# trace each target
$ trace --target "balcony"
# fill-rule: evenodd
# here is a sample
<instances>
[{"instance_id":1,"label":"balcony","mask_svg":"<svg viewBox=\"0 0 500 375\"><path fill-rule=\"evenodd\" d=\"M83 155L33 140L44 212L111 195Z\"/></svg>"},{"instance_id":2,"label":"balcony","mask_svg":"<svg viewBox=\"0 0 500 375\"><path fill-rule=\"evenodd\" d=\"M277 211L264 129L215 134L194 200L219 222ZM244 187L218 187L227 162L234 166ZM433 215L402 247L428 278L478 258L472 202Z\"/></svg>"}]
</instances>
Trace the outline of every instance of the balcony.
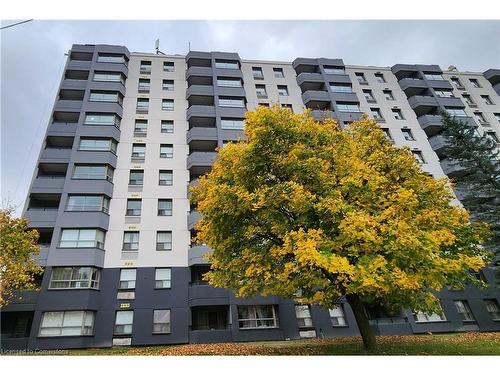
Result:
<instances>
[{"instance_id":1,"label":"balcony","mask_svg":"<svg viewBox=\"0 0 500 375\"><path fill-rule=\"evenodd\" d=\"M500 69L490 69L486 71L485 71L483 75L493 86L500 84Z\"/></svg>"},{"instance_id":2,"label":"balcony","mask_svg":"<svg viewBox=\"0 0 500 375\"><path fill-rule=\"evenodd\" d=\"M405 78L406 78L417 75L419 70L418 69L416 65L406 64L397 64L393 66L392 66L391 70L398 80L399 81Z\"/></svg>"},{"instance_id":3,"label":"balcony","mask_svg":"<svg viewBox=\"0 0 500 375\"><path fill-rule=\"evenodd\" d=\"M443 135L436 135L429 138L429 142L431 146L431 148L435 151L438 156L443 157L444 155L444 150L448 143Z\"/></svg>"},{"instance_id":4,"label":"balcony","mask_svg":"<svg viewBox=\"0 0 500 375\"><path fill-rule=\"evenodd\" d=\"M43 150L42 151L40 157L40 161L47 162L51 162L55 163L60 162L69 161L70 157L71 157L72 149L70 148L62 148L48 147Z\"/></svg>"},{"instance_id":5,"label":"balcony","mask_svg":"<svg viewBox=\"0 0 500 375\"><path fill-rule=\"evenodd\" d=\"M214 251L211 248L205 245L194 245L189 248L188 253L188 264L189 266L198 265L208 265L209 261L204 258L205 254L210 254ZM188 227L189 225L189 220L188 222Z\"/></svg>"},{"instance_id":6,"label":"balcony","mask_svg":"<svg viewBox=\"0 0 500 375\"><path fill-rule=\"evenodd\" d=\"M363 113L361 112L339 112L338 115L338 120L344 122L350 122L358 120L362 117Z\"/></svg>"},{"instance_id":7,"label":"balcony","mask_svg":"<svg viewBox=\"0 0 500 375\"><path fill-rule=\"evenodd\" d=\"M188 130L186 138L186 140L188 144L192 142L193 141L218 141L217 130L216 128L208 127L192 127L192 128Z\"/></svg>"},{"instance_id":8,"label":"balcony","mask_svg":"<svg viewBox=\"0 0 500 375\"><path fill-rule=\"evenodd\" d=\"M418 96L413 96L408 99L410 106L415 112L418 117L429 113L435 111L439 108L439 103L436 97L430 96L422 96L416 95Z\"/></svg>"},{"instance_id":9,"label":"balcony","mask_svg":"<svg viewBox=\"0 0 500 375\"><path fill-rule=\"evenodd\" d=\"M422 79L416 78L403 78L398 82L401 88L405 93L408 97L410 97L424 93L428 88L427 82Z\"/></svg>"},{"instance_id":10,"label":"balcony","mask_svg":"<svg viewBox=\"0 0 500 375\"><path fill-rule=\"evenodd\" d=\"M296 79L299 86L302 86L303 84L312 83L324 83L325 81L321 73L302 72L304 73L302 73L298 74Z\"/></svg>"},{"instance_id":11,"label":"balcony","mask_svg":"<svg viewBox=\"0 0 500 375\"><path fill-rule=\"evenodd\" d=\"M200 212L196 211L190 211L188 214L187 220L188 228L189 230L193 229L197 222L201 219L202 215Z\"/></svg>"},{"instance_id":12,"label":"balcony","mask_svg":"<svg viewBox=\"0 0 500 375\"><path fill-rule=\"evenodd\" d=\"M186 99L188 99L193 96L209 96L213 97L214 95L214 90L213 86L209 85L192 85L187 88L186 93ZM212 97L212 101L213 103L213 99Z\"/></svg>"},{"instance_id":13,"label":"balcony","mask_svg":"<svg viewBox=\"0 0 500 375\"><path fill-rule=\"evenodd\" d=\"M193 51L189 51L187 55L186 56L186 63L188 67L211 67L212 54L209 52Z\"/></svg>"},{"instance_id":14,"label":"balcony","mask_svg":"<svg viewBox=\"0 0 500 375\"><path fill-rule=\"evenodd\" d=\"M331 101L330 94L326 91L313 91L309 90L302 94L302 99L307 108L322 108L330 105Z\"/></svg>"},{"instance_id":15,"label":"balcony","mask_svg":"<svg viewBox=\"0 0 500 375\"><path fill-rule=\"evenodd\" d=\"M437 100L440 105L444 107L457 107L464 108L464 105L460 98L453 97L447 98L449 97L437 97Z\"/></svg>"},{"instance_id":16,"label":"balcony","mask_svg":"<svg viewBox=\"0 0 500 375\"><path fill-rule=\"evenodd\" d=\"M311 58L296 58L292 63L292 65L298 76L302 73L319 73L319 64L317 59Z\"/></svg>"},{"instance_id":17,"label":"balcony","mask_svg":"<svg viewBox=\"0 0 500 375\"><path fill-rule=\"evenodd\" d=\"M192 105L194 106L190 106L187 110L187 120L191 123L190 119L194 117L203 118L214 118L215 120L215 106L214 106Z\"/></svg>"},{"instance_id":18,"label":"balcony","mask_svg":"<svg viewBox=\"0 0 500 375\"><path fill-rule=\"evenodd\" d=\"M192 283L189 287L189 306L199 306L222 305L229 305L229 300L230 294L228 290L221 288L216 288L210 285L203 283Z\"/></svg>"},{"instance_id":19,"label":"balcony","mask_svg":"<svg viewBox=\"0 0 500 375\"><path fill-rule=\"evenodd\" d=\"M192 85L213 85L213 73L211 67L206 67L192 66L187 69L185 76L189 86Z\"/></svg>"},{"instance_id":20,"label":"balcony","mask_svg":"<svg viewBox=\"0 0 500 375\"><path fill-rule=\"evenodd\" d=\"M61 194L55 193L34 193L32 192L29 197L27 209L25 213L25 218L29 221L31 226L36 227L53 227L55 223L60 202Z\"/></svg>"},{"instance_id":21,"label":"balcony","mask_svg":"<svg viewBox=\"0 0 500 375\"><path fill-rule=\"evenodd\" d=\"M451 178L463 175L465 172L465 168L456 162L449 159L445 159L441 160L441 167L446 175Z\"/></svg>"},{"instance_id":22,"label":"balcony","mask_svg":"<svg viewBox=\"0 0 500 375\"><path fill-rule=\"evenodd\" d=\"M61 84L61 88L66 89L85 89L87 86L88 81L87 80L71 79L65 78Z\"/></svg>"},{"instance_id":23,"label":"balcony","mask_svg":"<svg viewBox=\"0 0 500 375\"><path fill-rule=\"evenodd\" d=\"M418 117L418 121L421 127L429 137L440 132L442 128L442 117L439 115L433 115L427 114L429 115L425 115Z\"/></svg>"},{"instance_id":24,"label":"balcony","mask_svg":"<svg viewBox=\"0 0 500 375\"><path fill-rule=\"evenodd\" d=\"M329 110L313 110L312 109L311 114L316 121L320 121L326 119L333 118L333 111Z\"/></svg>"},{"instance_id":25,"label":"balcony","mask_svg":"<svg viewBox=\"0 0 500 375\"><path fill-rule=\"evenodd\" d=\"M334 101L343 102L358 102L359 104L359 100L356 93L352 92L333 92L331 95Z\"/></svg>"}]
</instances>

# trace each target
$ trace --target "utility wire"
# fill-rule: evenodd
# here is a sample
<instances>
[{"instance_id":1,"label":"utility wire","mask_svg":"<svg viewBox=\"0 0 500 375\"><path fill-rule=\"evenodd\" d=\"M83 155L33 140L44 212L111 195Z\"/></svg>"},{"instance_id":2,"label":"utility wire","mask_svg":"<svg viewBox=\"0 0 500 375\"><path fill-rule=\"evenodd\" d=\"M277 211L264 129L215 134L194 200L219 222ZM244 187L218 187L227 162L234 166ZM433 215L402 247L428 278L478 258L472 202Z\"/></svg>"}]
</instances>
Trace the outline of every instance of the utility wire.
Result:
<instances>
[{"instance_id":1,"label":"utility wire","mask_svg":"<svg viewBox=\"0 0 500 375\"><path fill-rule=\"evenodd\" d=\"M11 27L26 23L32 21L33 21L33 19L29 19L27 20L21 21L13 24L1 27L0 26L0 30L6 29Z\"/></svg>"}]
</instances>

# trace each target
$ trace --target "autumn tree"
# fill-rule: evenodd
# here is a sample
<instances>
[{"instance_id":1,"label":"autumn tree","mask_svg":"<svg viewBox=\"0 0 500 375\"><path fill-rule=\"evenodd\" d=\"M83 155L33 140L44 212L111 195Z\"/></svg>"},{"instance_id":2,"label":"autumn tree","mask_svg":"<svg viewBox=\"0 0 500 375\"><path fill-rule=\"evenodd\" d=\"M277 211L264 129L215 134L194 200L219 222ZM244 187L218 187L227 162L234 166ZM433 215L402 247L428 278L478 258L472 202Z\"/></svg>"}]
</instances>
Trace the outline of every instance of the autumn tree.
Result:
<instances>
[{"instance_id":1,"label":"autumn tree","mask_svg":"<svg viewBox=\"0 0 500 375\"><path fill-rule=\"evenodd\" d=\"M21 289L34 289L36 286L35 281L35 277L42 272L42 269L32 257L40 252L37 243L39 235L36 230L29 230L25 219L12 217L13 209L8 208L0 210L0 306L4 306L11 301L15 294L15 291Z\"/></svg>"},{"instance_id":2,"label":"autumn tree","mask_svg":"<svg viewBox=\"0 0 500 375\"><path fill-rule=\"evenodd\" d=\"M500 285L500 153L496 141L486 134L480 135L474 127L456 117L452 117L445 112L442 113L443 133L447 140L444 152L447 158L461 167L462 171L453 178L455 193L466 209L470 212L472 220L484 221L490 224L492 236L484 245L492 250L495 255L493 264L496 269L497 284Z\"/></svg>"},{"instance_id":3,"label":"autumn tree","mask_svg":"<svg viewBox=\"0 0 500 375\"><path fill-rule=\"evenodd\" d=\"M430 312L438 309L437 299L432 292L447 285L458 286L473 279L468 271L482 268L488 253L479 246L488 231L483 224L470 224L467 211L451 203L452 195L446 179L437 180L423 172L409 150L394 147L374 121L365 117L343 129L333 120L315 121L308 113L296 114L276 106L270 109L262 107L246 115L245 133L247 141L228 144L221 149L210 173L200 178L198 185L192 188L192 200L203 215L197 225L198 239L214 249L211 259L211 270L205 276L213 286L229 288L241 297L272 294L330 309L344 295L351 306L366 349L376 351L376 341L364 308L365 303L379 303L391 310L405 308Z\"/></svg>"}]
</instances>

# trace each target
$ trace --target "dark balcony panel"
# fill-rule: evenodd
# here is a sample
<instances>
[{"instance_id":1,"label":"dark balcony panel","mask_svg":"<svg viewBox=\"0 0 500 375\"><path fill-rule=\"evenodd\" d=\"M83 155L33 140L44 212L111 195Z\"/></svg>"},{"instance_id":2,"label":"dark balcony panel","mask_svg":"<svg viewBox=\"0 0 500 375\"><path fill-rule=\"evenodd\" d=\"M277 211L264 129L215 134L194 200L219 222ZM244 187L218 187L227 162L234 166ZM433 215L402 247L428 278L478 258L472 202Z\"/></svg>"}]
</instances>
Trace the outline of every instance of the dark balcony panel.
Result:
<instances>
[{"instance_id":1,"label":"dark balcony panel","mask_svg":"<svg viewBox=\"0 0 500 375\"><path fill-rule=\"evenodd\" d=\"M105 213L101 212L63 211L57 219L59 223L63 223L64 226L69 227L97 227L107 229L109 225L109 216Z\"/></svg>"},{"instance_id":2,"label":"dark balcony panel","mask_svg":"<svg viewBox=\"0 0 500 375\"><path fill-rule=\"evenodd\" d=\"M69 161L71 156L71 152L72 152L71 148L47 148L43 149L40 155L40 161L45 162L49 162L55 163Z\"/></svg>"},{"instance_id":3,"label":"dark balcony panel","mask_svg":"<svg viewBox=\"0 0 500 375\"><path fill-rule=\"evenodd\" d=\"M212 141L217 141L218 137L217 136L217 129L215 128L203 127L192 127L187 133L186 139L188 144L193 141L207 140Z\"/></svg>"},{"instance_id":4,"label":"dark balcony panel","mask_svg":"<svg viewBox=\"0 0 500 375\"><path fill-rule=\"evenodd\" d=\"M45 192L50 193L61 193L63 189L65 181L64 177L58 178L53 178L39 177L34 179L33 183L31 187L31 191L37 193L41 193Z\"/></svg>"},{"instance_id":5,"label":"dark balcony panel","mask_svg":"<svg viewBox=\"0 0 500 375\"><path fill-rule=\"evenodd\" d=\"M212 54L209 52L193 51L189 51L187 55L186 56L186 63L188 67L188 68L193 67L211 67Z\"/></svg>"},{"instance_id":6,"label":"dark balcony panel","mask_svg":"<svg viewBox=\"0 0 500 375\"><path fill-rule=\"evenodd\" d=\"M46 148L53 149L71 149L73 145L74 141L74 137L72 136L54 136L48 135L46 139Z\"/></svg>"},{"instance_id":7,"label":"dark balcony panel","mask_svg":"<svg viewBox=\"0 0 500 375\"><path fill-rule=\"evenodd\" d=\"M351 83L351 81L349 75L345 74L324 74L324 78L327 82L338 83Z\"/></svg>"},{"instance_id":8,"label":"dark balcony panel","mask_svg":"<svg viewBox=\"0 0 500 375\"><path fill-rule=\"evenodd\" d=\"M104 250L96 248L56 248L50 250L47 262L47 266L89 266L104 267L104 257L105 253Z\"/></svg>"},{"instance_id":9,"label":"dark balcony panel","mask_svg":"<svg viewBox=\"0 0 500 375\"><path fill-rule=\"evenodd\" d=\"M88 81L87 80L69 79L67 78L62 81L61 88L67 90L72 90L85 89L87 86Z\"/></svg>"},{"instance_id":10,"label":"dark balcony panel","mask_svg":"<svg viewBox=\"0 0 500 375\"><path fill-rule=\"evenodd\" d=\"M489 69L483 73L484 77L494 86L498 84L500 84L500 69Z\"/></svg>"},{"instance_id":11,"label":"dark balcony panel","mask_svg":"<svg viewBox=\"0 0 500 375\"><path fill-rule=\"evenodd\" d=\"M420 95L424 93L428 90L428 85L426 81L422 79L416 78L404 78L398 81L401 88L405 93L409 97L417 95Z\"/></svg>"},{"instance_id":12,"label":"dark balcony panel","mask_svg":"<svg viewBox=\"0 0 500 375\"><path fill-rule=\"evenodd\" d=\"M330 103L331 101L330 94L326 91L307 91L302 94L302 99L305 105L309 104L307 103L316 102L325 102Z\"/></svg>"},{"instance_id":13,"label":"dark balcony panel","mask_svg":"<svg viewBox=\"0 0 500 375\"><path fill-rule=\"evenodd\" d=\"M325 81L321 73L316 73L304 72L299 74L298 74L296 79L299 86L302 86L303 84L316 83L324 83Z\"/></svg>"},{"instance_id":14,"label":"dark balcony panel","mask_svg":"<svg viewBox=\"0 0 500 375\"><path fill-rule=\"evenodd\" d=\"M226 77L239 78L243 78L243 75L241 70L237 69L222 69L214 68L214 75L218 77Z\"/></svg>"},{"instance_id":15,"label":"dark balcony panel","mask_svg":"<svg viewBox=\"0 0 500 375\"><path fill-rule=\"evenodd\" d=\"M246 137L243 131L243 130L220 129L219 129L219 138L223 140L224 141L235 141L246 140Z\"/></svg>"},{"instance_id":16,"label":"dark balcony panel","mask_svg":"<svg viewBox=\"0 0 500 375\"><path fill-rule=\"evenodd\" d=\"M189 266L200 265L207 265L210 263L209 262L205 257L206 254L210 254L214 251L211 248L205 245L192 245L188 251L188 264Z\"/></svg>"},{"instance_id":17,"label":"dark balcony panel","mask_svg":"<svg viewBox=\"0 0 500 375\"><path fill-rule=\"evenodd\" d=\"M76 70L88 70L91 68L92 62L90 61L76 60L72 59L68 62L67 69Z\"/></svg>"},{"instance_id":18,"label":"dark balcony panel","mask_svg":"<svg viewBox=\"0 0 500 375\"><path fill-rule=\"evenodd\" d=\"M68 193L80 193L84 192L90 194L104 194L112 198L113 188L113 184L105 180L81 180L71 179L66 182L65 189Z\"/></svg>"},{"instance_id":19,"label":"dark balcony panel","mask_svg":"<svg viewBox=\"0 0 500 375\"><path fill-rule=\"evenodd\" d=\"M25 213L24 217L28 220L30 226L33 227L47 228L48 227L54 227L56 221L58 209L57 208L53 209L54 208L35 208L33 209L28 209Z\"/></svg>"},{"instance_id":20,"label":"dark balcony panel","mask_svg":"<svg viewBox=\"0 0 500 375\"><path fill-rule=\"evenodd\" d=\"M103 125L85 125L85 124L79 128L80 136L87 137L97 137L112 138L119 142L120 138L121 130L115 126Z\"/></svg>"},{"instance_id":21,"label":"dark balcony panel","mask_svg":"<svg viewBox=\"0 0 500 375\"><path fill-rule=\"evenodd\" d=\"M393 66L392 66L391 70L398 80L398 81L402 79L410 77L415 76L418 72L419 71L416 65L406 64L397 64Z\"/></svg>"},{"instance_id":22,"label":"dark balcony panel","mask_svg":"<svg viewBox=\"0 0 500 375\"><path fill-rule=\"evenodd\" d=\"M319 73L319 64L317 59L311 58L296 58L292 63L292 65L298 76L302 73Z\"/></svg>"},{"instance_id":23,"label":"dark balcony panel","mask_svg":"<svg viewBox=\"0 0 500 375\"><path fill-rule=\"evenodd\" d=\"M359 103L359 100L355 92L349 93L336 92L331 94L334 101L343 102L355 102Z\"/></svg>"},{"instance_id":24,"label":"dark balcony panel","mask_svg":"<svg viewBox=\"0 0 500 375\"><path fill-rule=\"evenodd\" d=\"M55 103L54 110L57 111L76 112L80 112L82 107L83 102L80 100L66 100L60 99Z\"/></svg>"},{"instance_id":25,"label":"dark balcony panel","mask_svg":"<svg viewBox=\"0 0 500 375\"><path fill-rule=\"evenodd\" d=\"M333 118L333 111L329 110L317 110L317 109L311 111L311 116L317 121Z\"/></svg>"},{"instance_id":26,"label":"dark balcony panel","mask_svg":"<svg viewBox=\"0 0 500 375\"><path fill-rule=\"evenodd\" d=\"M207 118L214 118L215 120L215 106L209 106L193 105L187 109L187 119L189 122L192 117Z\"/></svg>"},{"instance_id":27,"label":"dark balcony panel","mask_svg":"<svg viewBox=\"0 0 500 375\"><path fill-rule=\"evenodd\" d=\"M107 113L112 113L116 114L121 118L123 113L123 109L121 105L117 103L101 102L87 102L85 105L85 111L87 112L102 113L102 112Z\"/></svg>"},{"instance_id":28,"label":"dark balcony panel","mask_svg":"<svg viewBox=\"0 0 500 375\"><path fill-rule=\"evenodd\" d=\"M439 157L443 157L444 155L444 150L448 143L445 137L441 135L435 135L431 137L430 136L429 141L431 147L436 153Z\"/></svg>"},{"instance_id":29,"label":"dark balcony panel","mask_svg":"<svg viewBox=\"0 0 500 375\"><path fill-rule=\"evenodd\" d=\"M233 341L232 332L230 329L221 330L223 329L219 329L215 330L191 330L189 333L189 343L220 343L229 342Z\"/></svg>"},{"instance_id":30,"label":"dark balcony panel","mask_svg":"<svg viewBox=\"0 0 500 375\"><path fill-rule=\"evenodd\" d=\"M188 156L187 163L187 168L189 169L196 166L211 166L215 159L218 153L214 152L193 152Z\"/></svg>"},{"instance_id":31,"label":"dark balcony panel","mask_svg":"<svg viewBox=\"0 0 500 375\"><path fill-rule=\"evenodd\" d=\"M185 75L188 85L197 84L208 84L209 81L212 85L213 72L211 67L203 67L193 66L188 68ZM204 83L197 83L202 82Z\"/></svg>"},{"instance_id":32,"label":"dark balcony panel","mask_svg":"<svg viewBox=\"0 0 500 375\"><path fill-rule=\"evenodd\" d=\"M103 71L118 72L123 73L127 78L128 76L128 68L125 64L104 62L101 62L97 63L96 67L99 71Z\"/></svg>"},{"instance_id":33,"label":"dark balcony panel","mask_svg":"<svg viewBox=\"0 0 500 375\"><path fill-rule=\"evenodd\" d=\"M189 288L189 306L199 306L222 305L229 305L229 298L230 294L228 290L220 288L216 288L209 285L191 285Z\"/></svg>"},{"instance_id":34,"label":"dark balcony panel","mask_svg":"<svg viewBox=\"0 0 500 375\"><path fill-rule=\"evenodd\" d=\"M436 97L430 96L413 96L408 99L410 106L415 112L418 117L422 115L428 114L432 112L436 112L440 105Z\"/></svg>"},{"instance_id":35,"label":"dark balcony panel","mask_svg":"<svg viewBox=\"0 0 500 375\"><path fill-rule=\"evenodd\" d=\"M442 117L439 115L424 115L419 117L418 116L418 121L421 127L426 133L429 136L431 136L438 133L442 130Z\"/></svg>"},{"instance_id":36,"label":"dark balcony panel","mask_svg":"<svg viewBox=\"0 0 500 375\"><path fill-rule=\"evenodd\" d=\"M458 162L452 161L448 159L444 159L442 160L441 161L441 167L446 175L451 178L460 176L464 174L465 172L465 168L461 166Z\"/></svg>"},{"instance_id":37,"label":"dark balcony panel","mask_svg":"<svg viewBox=\"0 0 500 375\"><path fill-rule=\"evenodd\" d=\"M218 107L218 114L220 117L239 118L244 118L245 116L246 110L247 112L246 108L240 108L222 107Z\"/></svg>"},{"instance_id":38,"label":"dark balcony panel","mask_svg":"<svg viewBox=\"0 0 500 375\"><path fill-rule=\"evenodd\" d=\"M222 96L224 96L245 97L245 91L243 87L216 87L217 95Z\"/></svg>"},{"instance_id":39,"label":"dark balcony panel","mask_svg":"<svg viewBox=\"0 0 500 375\"><path fill-rule=\"evenodd\" d=\"M124 98L125 94L125 87L122 83L118 82L99 82L89 81L91 82L87 85L89 89L99 91L99 90L104 91L110 91L119 92Z\"/></svg>"},{"instance_id":40,"label":"dark balcony panel","mask_svg":"<svg viewBox=\"0 0 500 375\"><path fill-rule=\"evenodd\" d=\"M85 59L92 60L93 53L95 49L95 45L91 44L73 44L71 48L71 56L75 55L79 56L81 53L82 57L80 58Z\"/></svg>"},{"instance_id":41,"label":"dark balcony panel","mask_svg":"<svg viewBox=\"0 0 500 375\"><path fill-rule=\"evenodd\" d=\"M188 99L192 96L209 96L213 97L214 93L214 91L213 86L203 85L192 85L187 88L186 93L186 99Z\"/></svg>"},{"instance_id":42,"label":"dark balcony panel","mask_svg":"<svg viewBox=\"0 0 500 375\"><path fill-rule=\"evenodd\" d=\"M438 97L437 100L440 105L446 107L464 108L465 106L461 100L460 98L446 98Z\"/></svg>"},{"instance_id":43,"label":"dark balcony panel","mask_svg":"<svg viewBox=\"0 0 500 375\"><path fill-rule=\"evenodd\" d=\"M75 123L62 123L54 122L49 125L47 136L74 136L76 132L76 128L77 124ZM75 114L79 114L76 111Z\"/></svg>"},{"instance_id":44,"label":"dark balcony panel","mask_svg":"<svg viewBox=\"0 0 500 375\"><path fill-rule=\"evenodd\" d=\"M363 113L361 112L339 112L338 115L338 120L344 122L349 122L358 120L362 117Z\"/></svg>"},{"instance_id":45,"label":"dark balcony panel","mask_svg":"<svg viewBox=\"0 0 500 375\"><path fill-rule=\"evenodd\" d=\"M196 211L190 211L187 218L188 228L189 230L193 229L198 220L202 217L202 214L200 212Z\"/></svg>"},{"instance_id":46,"label":"dark balcony panel","mask_svg":"<svg viewBox=\"0 0 500 375\"><path fill-rule=\"evenodd\" d=\"M433 88L436 90L453 90L454 87L453 86L449 81L445 80L427 80L427 82L428 86Z\"/></svg>"}]
</instances>

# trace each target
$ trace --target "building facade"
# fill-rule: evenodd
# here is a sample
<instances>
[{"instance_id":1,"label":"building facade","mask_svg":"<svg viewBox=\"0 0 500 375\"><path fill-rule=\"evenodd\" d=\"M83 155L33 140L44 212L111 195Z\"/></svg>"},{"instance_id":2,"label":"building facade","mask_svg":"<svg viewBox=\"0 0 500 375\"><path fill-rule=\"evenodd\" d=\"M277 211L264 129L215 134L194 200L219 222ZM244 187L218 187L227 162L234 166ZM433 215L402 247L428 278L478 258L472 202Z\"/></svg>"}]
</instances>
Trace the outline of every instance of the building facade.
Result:
<instances>
[{"instance_id":1,"label":"building facade","mask_svg":"<svg viewBox=\"0 0 500 375\"><path fill-rule=\"evenodd\" d=\"M366 113L376 119L386 134L399 147L409 147L425 171L438 178L460 172L442 153L443 141L439 111L444 109L500 142L500 69L491 69L483 74L442 70L436 65L396 65L392 67L348 66L340 59L298 58L291 62L241 60L237 53L191 51L185 56L128 52L126 47L106 45L75 45L71 48L23 212L31 227L41 231L39 263L45 267L39 291L18 291L21 299L1 309L1 349L51 349L232 341L278 340L353 335L359 334L352 311L344 300L331 310L302 305L275 296L238 299L230 291L209 286L201 278L210 266L202 256L211 250L190 240L195 236L195 224L200 216L189 203L188 189L201 175L209 171L218 148L243 138L244 114L260 105L279 104L297 113L309 108L315 118L334 117L344 125ZM480 290L471 286L461 290L443 290L438 293L444 313L429 315L405 310L393 316L373 306L368 309L374 329L379 334L409 334L474 330L485 331L500 330L500 295L492 287ZM476 276L492 284L493 272L487 268Z\"/></svg>"}]
</instances>

